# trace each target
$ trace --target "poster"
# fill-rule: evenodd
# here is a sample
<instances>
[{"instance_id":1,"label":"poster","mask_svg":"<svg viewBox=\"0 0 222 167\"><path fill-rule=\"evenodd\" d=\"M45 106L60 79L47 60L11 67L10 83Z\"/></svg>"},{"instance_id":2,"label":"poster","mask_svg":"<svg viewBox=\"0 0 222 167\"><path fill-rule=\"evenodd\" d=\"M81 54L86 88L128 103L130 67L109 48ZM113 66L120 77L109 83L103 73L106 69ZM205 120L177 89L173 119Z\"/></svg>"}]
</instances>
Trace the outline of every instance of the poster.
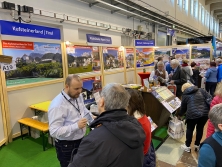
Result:
<instances>
[{"instance_id":1,"label":"poster","mask_svg":"<svg viewBox=\"0 0 222 167\"><path fill-rule=\"evenodd\" d=\"M190 49L188 48L173 48L172 51L172 56L176 58L174 59L176 59L181 62L183 59L188 59L189 61L190 57L189 54L190 56Z\"/></svg>"},{"instance_id":2,"label":"poster","mask_svg":"<svg viewBox=\"0 0 222 167\"><path fill-rule=\"evenodd\" d=\"M3 54L8 56L12 56L16 64L16 70L9 71L5 72L6 78L6 86L12 86L22 84L27 84L37 82L46 81L54 79L63 78L62 58L61 51L61 44L43 43L35 42L13 41L3 40L2 42Z\"/></svg>"},{"instance_id":3,"label":"poster","mask_svg":"<svg viewBox=\"0 0 222 167\"><path fill-rule=\"evenodd\" d=\"M217 45L217 49L216 52L214 56L214 58L217 58L222 56L222 45L218 46Z\"/></svg>"},{"instance_id":4,"label":"poster","mask_svg":"<svg viewBox=\"0 0 222 167\"><path fill-rule=\"evenodd\" d=\"M123 58L123 51L119 51L119 48L117 47L103 47L103 56L104 66L104 70L115 69L122 68L124 67Z\"/></svg>"},{"instance_id":5,"label":"poster","mask_svg":"<svg viewBox=\"0 0 222 167\"><path fill-rule=\"evenodd\" d=\"M206 47L192 46L191 59L210 59L210 49L211 49L210 47Z\"/></svg>"},{"instance_id":6,"label":"poster","mask_svg":"<svg viewBox=\"0 0 222 167\"><path fill-rule=\"evenodd\" d=\"M137 67L152 66L154 66L154 49L152 48L136 48L136 59Z\"/></svg>"},{"instance_id":7,"label":"poster","mask_svg":"<svg viewBox=\"0 0 222 167\"><path fill-rule=\"evenodd\" d=\"M134 49L132 48L126 48L126 59L125 57L126 61L126 68L134 68Z\"/></svg>"},{"instance_id":8,"label":"poster","mask_svg":"<svg viewBox=\"0 0 222 167\"><path fill-rule=\"evenodd\" d=\"M159 57L162 57L164 62L168 62L169 60L169 58L171 54L171 49L167 48L161 48L159 49L159 48L154 50L156 51L154 52L155 56L154 57L156 61Z\"/></svg>"},{"instance_id":9,"label":"poster","mask_svg":"<svg viewBox=\"0 0 222 167\"><path fill-rule=\"evenodd\" d=\"M98 47L86 46L82 46L78 45L68 46L68 45L66 46L68 65L68 74L83 73L85 72L100 71L101 68L100 63L99 49Z\"/></svg>"},{"instance_id":10,"label":"poster","mask_svg":"<svg viewBox=\"0 0 222 167\"><path fill-rule=\"evenodd\" d=\"M84 103L87 104L95 101L95 97L94 99L93 94L102 90L102 85L101 80L96 79L95 77L90 77L92 78L87 78L83 79L83 85L82 94L84 99Z\"/></svg>"}]
</instances>

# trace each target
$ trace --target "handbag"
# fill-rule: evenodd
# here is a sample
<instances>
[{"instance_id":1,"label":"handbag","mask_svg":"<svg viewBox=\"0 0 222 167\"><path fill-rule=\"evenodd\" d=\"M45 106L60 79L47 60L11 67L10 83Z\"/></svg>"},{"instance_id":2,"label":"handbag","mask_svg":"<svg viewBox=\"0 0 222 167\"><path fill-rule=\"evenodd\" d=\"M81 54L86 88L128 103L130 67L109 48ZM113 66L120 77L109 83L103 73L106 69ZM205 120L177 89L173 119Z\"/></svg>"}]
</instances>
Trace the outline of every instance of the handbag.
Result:
<instances>
[{"instance_id":1,"label":"handbag","mask_svg":"<svg viewBox=\"0 0 222 167\"><path fill-rule=\"evenodd\" d=\"M184 121L178 120L177 117L173 117L173 119L169 121L169 124L167 132L169 136L173 138L174 139L179 139L183 137L185 132L185 125Z\"/></svg>"},{"instance_id":2,"label":"handbag","mask_svg":"<svg viewBox=\"0 0 222 167\"><path fill-rule=\"evenodd\" d=\"M212 101L212 97L209 93L205 92L201 87L200 90L205 99L205 102L208 108L209 109L210 109L210 105Z\"/></svg>"},{"instance_id":3,"label":"handbag","mask_svg":"<svg viewBox=\"0 0 222 167\"><path fill-rule=\"evenodd\" d=\"M189 80L188 78L188 82L192 84L195 84L195 82L193 78L191 78L193 77L189 75L186 71L187 70L183 70L190 78Z\"/></svg>"}]
</instances>

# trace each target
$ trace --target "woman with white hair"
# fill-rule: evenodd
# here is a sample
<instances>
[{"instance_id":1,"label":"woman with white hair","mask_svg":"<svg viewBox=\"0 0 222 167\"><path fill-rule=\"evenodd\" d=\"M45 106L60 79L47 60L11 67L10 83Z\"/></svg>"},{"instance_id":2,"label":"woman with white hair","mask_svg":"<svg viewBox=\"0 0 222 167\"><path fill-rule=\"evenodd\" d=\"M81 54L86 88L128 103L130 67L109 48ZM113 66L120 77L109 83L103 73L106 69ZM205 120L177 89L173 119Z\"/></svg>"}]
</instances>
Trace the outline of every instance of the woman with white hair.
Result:
<instances>
[{"instance_id":1,"label":"woman with white hair","mask_svg":"<svg viewBox=\"0 0 222 167\"><path fill-rule=\"evenodd\" d=\"M164 63L161 61L160 60L157 64L157 69L151 72L151 74L149 78L149 81L154 82L152 81L157 80L159 81L161 86L165 86L167 81L168 81L169 77L168 79L168 73L164 68Z\"/></svg>"},{"instance_id":2,"label":"woman with white hair","mask_svg":"<svg viewBox=\"0 0 222 167\"><path fill-rule=\"evenodd\" d=\"M211 98L211 97L204 89L200 88L198 88L189 83L185 83L182 87L182 93L183 91L181 106L178 116L181 117L186 113L186 122L187 126L186 135L186 139L185 144L181 145L181 149L182 149L187 152L191 152L191 148L190 146L192 141L194 128L196 127L196 134L195 147L195 151L199 151L199 147L201 139L202 139L203 131L205 125L208 119L208 115L209 109L205 101L206 98Z\"/></svg>"},{"instance_id":3,"label":"woman with white hair","mask_svg":"<svg viewBox=\"0 0 222 167\"><path fill-rule=\"evenodd\" d=\"M208 138L201 144L201 148L199 154L198 167L221 167L222 165L222 156L221 152L222 148L222 104L218 104L214 106L209 113L209 118L216 130L216 131L213 135Z\"/></svg>"}]
</instances>

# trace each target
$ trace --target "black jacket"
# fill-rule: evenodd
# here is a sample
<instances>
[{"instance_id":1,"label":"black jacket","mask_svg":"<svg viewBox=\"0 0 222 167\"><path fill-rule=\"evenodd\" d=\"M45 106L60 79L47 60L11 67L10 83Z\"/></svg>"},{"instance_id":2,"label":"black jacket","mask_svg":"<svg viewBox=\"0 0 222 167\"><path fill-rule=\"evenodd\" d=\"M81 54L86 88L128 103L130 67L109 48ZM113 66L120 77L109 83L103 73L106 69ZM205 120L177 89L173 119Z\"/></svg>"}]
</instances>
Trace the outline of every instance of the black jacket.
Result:
<instances>
[{"instance_id":1,"label":"black jacket","mask_svg":"<svg viewBox=\"0 0 222 167\"><path fill-rule=\"evenodd\" d=\"M143 167L143 143L145 139L145 134L143 129L139 122L135 118L128 115L126 109L120 109L118 110L113 110L104 112L93 121L90 127L95 129L90 132L88 136L84 137L79 147L78 151L69 167Z\"/></svg>"},{"instance_id":2,"label":"black jacket","mask_svg":"<svg viewBox=\"0 0 222 167\"><path fill-rule=\"evenodd\" d=\"M174 73L171 80L174 80L174 83L177 87L176 96L179 97L183 94L182 93L181 88L183 84L187 82L187 78L185 72L180 68L182 67L178 66L176 71Z\"/></svg>"},{"instance_id":3,"label":"black jacket","mask_svg":"<svg viewBox=\"0 0 222 167\"><path fill-rule=\"evenodd\" d=\"M194 119L199 118L204 116L208 116L209 110L205 102L205 97L206 99L209 95L210 96L204 89L200 88L198 88L195 86L194 86L187 88L183 93L182 97L181 108L179 114L179 116L183 116L186 112L186 119ZM201 91L200 89L201 89L203 90Z\"/></svg>"},{"instance_id":4,"label":"black jacket","mask_svg":"<svg viewBox=\"0 0 222 167\"><path fill-rule=\"evenodd\" d=\"M193 73L192 77L195 82L194 85L197 86L198 86L198 82L199 74L200 74L199 70L195 69L192 69Z\"/></svg>"}]
</instances>

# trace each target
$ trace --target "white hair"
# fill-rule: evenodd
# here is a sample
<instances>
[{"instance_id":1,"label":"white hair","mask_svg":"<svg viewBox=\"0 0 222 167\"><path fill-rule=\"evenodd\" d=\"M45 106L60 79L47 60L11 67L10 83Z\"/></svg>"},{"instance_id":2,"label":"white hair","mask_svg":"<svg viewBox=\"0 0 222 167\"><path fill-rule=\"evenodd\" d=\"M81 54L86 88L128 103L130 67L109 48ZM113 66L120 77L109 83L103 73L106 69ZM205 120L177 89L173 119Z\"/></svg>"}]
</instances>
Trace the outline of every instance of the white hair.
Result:
<instances>
[{"instance_id":1,"label":"white hair","mask_svg":"<svg viewBox=\"0 0 222 167\"><path fill-rule=\"evenodd\" d=\"M178 66L180 65L180 63L177 59L173 59L173 61L172 59L170 63Z\"/></svg>"},{"instance_id":2,"label":"white hair","mask_svg":"<svg viewBox=\"0 0 222 167\"><path fill-rule=\"evenodd\" d=\"M129 101L130 97L129 93L126 91L124 87L119 84L115 83L112 83L108 84L103 88L101 93L101 97L103 97L105 102L105 106L104 107L106 111L117 109L126 109L128 106Z\"/></svg>"},{"instance_id":3,"label":"white hair","mask_svg":"<svg viewBox=\"0 0 222 167\"><path fill-rule=\"evenodd\" d=\"M163 65L164 67L164 63L161 61L160 60L157 64L157 67L159 65Z\"/></svg>"},{"instance_id":4,"label":"white hair","mask_svg":"<svg viewBox=\"0 0 222 167\"><path fill-rule=\"evenodd\" d=\"M210 121L211 121L214 126L214 128L218 131L220 131L219 127L218 129L218 124L222 124L222 104L221 103L214 106L213 107L210 111L208 116L209 116Z\"/></svg>"}]
</instances>

